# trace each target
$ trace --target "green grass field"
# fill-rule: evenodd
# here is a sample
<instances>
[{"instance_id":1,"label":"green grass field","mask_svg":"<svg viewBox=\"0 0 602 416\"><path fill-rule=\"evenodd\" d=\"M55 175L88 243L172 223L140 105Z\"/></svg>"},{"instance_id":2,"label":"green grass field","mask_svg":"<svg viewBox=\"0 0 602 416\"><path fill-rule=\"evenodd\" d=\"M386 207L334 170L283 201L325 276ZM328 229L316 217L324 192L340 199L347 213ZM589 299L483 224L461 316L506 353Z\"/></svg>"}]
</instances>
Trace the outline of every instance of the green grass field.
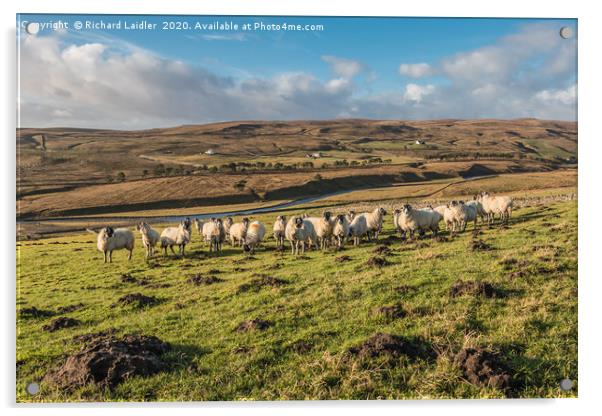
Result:
<instances>
[{"instance_id":1,"label":"green grass field","mask_svg":"<svg viewBox=\"0 0 602 416\"><path fill-rule=\"evenodd\" d=\"M577 387L566 393L558 388L561 378L577 379L577 201L569 201L517 209L508 228L482 228L479 237L491 249L471 251L471 231L441 242L426 238L406 244L394 236L391 215L387 215L381 242L323 252L311 251L299 258L274 250L276 244L272 238L250 258L228 245L220 256L210 256L195 232L186 258L158 256L147 263L139 239L132 262L126 261L126 251L114 252L114 264L103 264L92 235L85 234L17 243L17 308L34 307L56 313L53 317L29 318L17 314L17 398L18 402L97 401L376 399L543 397L576 397ZM147 377L132 377L112 390L91 385L72 391L62 391L42 381L40 394L32 397L25 392L26 383L40 379L81 347L72 338L77 335L97 332L115 327L117 334L154 335L170 343L173 349L164 356L170 370ZM478 346L497 352L509 365L514 385L510 392L468 383L452 356L465 346ZM433 355L361 358L348 351L380 331L416 341ZM492 298L472 295L450 297L450 288L458 279L491 283L498 296ZM138 292L158 298L159 304L140 309L112 305L123 295ZM82 322L79 326L48 333L41 328L57 316L69 316ZM243 321L258 318L272 324L266 329L239 333L236 328ZM376 307L399 305L404 316L390 319L373 313ZM187 281L194 274L221 278L216 284L197 286ZM252 285L255 273L282 279L281 285ZM125 272L151 283L144 286L120 281ZM367 263L375 256L384 257L388 264L378 268ZM390 254L374 254L383 241L389 241ZM257 216L271 231L272 215ZM82 303L72 312L58 314L59 308ZM347 255L348 261L336 260Z\"/></svg>"}]
</instances>

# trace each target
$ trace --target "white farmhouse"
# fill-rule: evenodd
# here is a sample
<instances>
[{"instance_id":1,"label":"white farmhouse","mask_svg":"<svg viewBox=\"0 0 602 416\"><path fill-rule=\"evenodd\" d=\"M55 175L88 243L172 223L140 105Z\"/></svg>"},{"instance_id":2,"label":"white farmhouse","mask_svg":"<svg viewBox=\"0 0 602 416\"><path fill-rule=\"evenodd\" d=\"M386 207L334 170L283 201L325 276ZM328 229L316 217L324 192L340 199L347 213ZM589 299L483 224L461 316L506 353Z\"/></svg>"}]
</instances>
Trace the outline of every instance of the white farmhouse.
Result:
<instances>
[{"instance_id":1,"label":"white farmhouse","mask_svg":"<svg viewBox=\"0 0 602 416\"><path fill-rule=\"evenodd\" d=\"M208 150L204 152L207 155L214 155L215 153L216 152L212 149L208 149Z\"/></svg>"}]
</instances>

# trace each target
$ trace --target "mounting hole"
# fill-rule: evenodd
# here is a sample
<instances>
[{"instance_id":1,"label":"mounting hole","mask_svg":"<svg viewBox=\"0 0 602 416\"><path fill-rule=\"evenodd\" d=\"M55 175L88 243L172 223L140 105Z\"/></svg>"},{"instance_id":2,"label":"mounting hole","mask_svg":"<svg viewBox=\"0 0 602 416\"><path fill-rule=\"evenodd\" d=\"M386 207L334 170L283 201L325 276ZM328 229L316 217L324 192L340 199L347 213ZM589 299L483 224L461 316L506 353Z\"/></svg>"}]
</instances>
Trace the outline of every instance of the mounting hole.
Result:
<instances>
[{"instance_id":1,"label":"mounting hole","mask_svg":"<svg viewBox=\"0 0 602 416\"><path fill-rule=\"evenodd\" d=\"M572 37L573 36L573 32L572 28L568 27L569 26L565 26L561 28L559 32L560 36L564 39L568 39Z\"/></svg>"},{"instance_id":2,"label":"mounting hole","mask_svg":"<svg viewBox=\"0 0 602 416\"><path fill-rule=\"evenodd\" d=\"M32 383L28 383L26 387L26 392L30 395L36 395L40 390L40 385L36 382L30 382Z\"/></svg>"},{"instance_id":3,"label":"mounting hole","mask_svg":"<svg viewBox=\"0 0 602 416\"><path fill-rule=\"evenodd\" d=\"M562 379L560 383L560 388L564 391L568 391L572 389L573 387L573 381L569 379Z\"/></svg>"},{"instance_id":4,"label":"mounting hole","mask_svg":"<svg viewBox=\"0 0 602 416\"><path fill-rule=\"evenodd\" d=\"M26 25L25 29L28 34L33 35L37 34L38 33L40 28L39 23L35 22L30 22Z\"/></svg>"}]
</instances>

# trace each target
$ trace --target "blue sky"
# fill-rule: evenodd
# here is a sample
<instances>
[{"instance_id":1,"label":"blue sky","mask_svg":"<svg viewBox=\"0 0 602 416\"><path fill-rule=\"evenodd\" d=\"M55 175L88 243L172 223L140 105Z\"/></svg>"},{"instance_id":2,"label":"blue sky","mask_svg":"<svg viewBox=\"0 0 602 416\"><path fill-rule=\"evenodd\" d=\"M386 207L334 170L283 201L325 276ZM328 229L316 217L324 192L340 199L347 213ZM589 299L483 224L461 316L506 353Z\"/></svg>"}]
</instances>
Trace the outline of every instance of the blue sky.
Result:
<instances>
[{"instance_id":1,"label":"blue sky","mask_svg":"<svg viewBox=\"0 0 602 416\"><path fill-rule=\"evenodd\" d=\"M22 125L77 126L123 128L138 128L239 119L288 119L358 117L387 119L468 118L502 118L533 117L572 120L576 119L576 38L562 39L557 33L562 26L570 26L577 33L576 20L504 19L260 17L194 16L139 16L19 15L22 21L47 22L60 20L69 23L69 30L42 30L35 35L18 30L21 65L20 112ZM233 21L239 25L256 22L323 25L324 30L299 32L285 31L127 30L74 30L74 21L130 22L145 20L161 27L163 21L186 21L190 24ZM29 69L41 65L48 70L42 76Z\"/></svg>"}]
</instances>

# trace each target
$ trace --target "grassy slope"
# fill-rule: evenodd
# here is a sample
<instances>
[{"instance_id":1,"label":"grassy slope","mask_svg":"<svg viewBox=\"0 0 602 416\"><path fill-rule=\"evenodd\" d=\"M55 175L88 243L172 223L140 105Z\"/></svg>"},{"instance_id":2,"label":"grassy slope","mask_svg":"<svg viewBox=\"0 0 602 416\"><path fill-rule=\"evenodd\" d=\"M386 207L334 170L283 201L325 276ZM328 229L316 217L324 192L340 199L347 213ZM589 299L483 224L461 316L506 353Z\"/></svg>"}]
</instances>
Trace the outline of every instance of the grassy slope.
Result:
<instances>
[{"instance_id":1,"label":"grassy slope","mask_svg":"<svg viewBox=\"0 0 602 416\"><path fill-rule=\"evenodd\" d=\"M139 246L131 263L126 262L125 252L116 252L113 265L104 265L89 234L21 243L18 247L18 307L31 306L50 310L82 302L85 308L67 315L83 321L83 326L47 334L40 327L52 318L20 320L17 334L17 393L19 402L33 400L23 392L26 382L41 378L46 371L79 346L71 341L73 336L114 327L121 333L155 334L175 347L168 356L174 370L147 378L132 378L112 392L89 387L68 395L44 385L36 401L79 400L148 400L333 399L503 397L503 392L469 385L444 354L432 361L399 359L393 367L378 359L361 362L352 357L345 360L345 351L378 331L407 336L419 336L442 352L459 350L464 344L496 348L510 361L517 379L527 385L516 393L521 397L560 397L577 395L560 391L557 383L565 376L577 380L577 209L575 201L518 209L509 229L484 229L481 238L495 248L489 252L470 252L468 232L449 242L436 242L426 239L416 244L392 243L391 265L378 269L363 264L373 255L374 243L343 251L353 260L340 264L334 258L342 254L309 252L305 260L273 252L273 239L251 260L229 247L217 258L208 257L196 234L187 259L157 258L146 264ZM457 278L489 281L507 295L499 299L448 296L450 287ZM140 292L162 298L161 305L140 310L111 306L122 294ZM249 281L255 271L287 280L287 285L238 294L239 285ZM372 308L401 302L408 316L390 322L370 315ZM259 317L275 324L263 332L240 333L233 330L241 321ZM170 288L152 289L119 282L119 275L126 272L159 283L170 283ZM509 258L529 261L527 277L511 278L499 261ZM193 273L205 274L212 269L218 269L223 282L208 286L195 286L185 281ZM297 353L290 347L300 339L314 345L308 353ZM391 218L386 217L385 236L392 234ZM410 288L404 295L394 289L404 284ZM246 353L234 352L238 347L249 347ZM272 216L260 217L271 225ZM279 269L268 270L274 264L281 264Z\"/></svg>"}]
</instances>

